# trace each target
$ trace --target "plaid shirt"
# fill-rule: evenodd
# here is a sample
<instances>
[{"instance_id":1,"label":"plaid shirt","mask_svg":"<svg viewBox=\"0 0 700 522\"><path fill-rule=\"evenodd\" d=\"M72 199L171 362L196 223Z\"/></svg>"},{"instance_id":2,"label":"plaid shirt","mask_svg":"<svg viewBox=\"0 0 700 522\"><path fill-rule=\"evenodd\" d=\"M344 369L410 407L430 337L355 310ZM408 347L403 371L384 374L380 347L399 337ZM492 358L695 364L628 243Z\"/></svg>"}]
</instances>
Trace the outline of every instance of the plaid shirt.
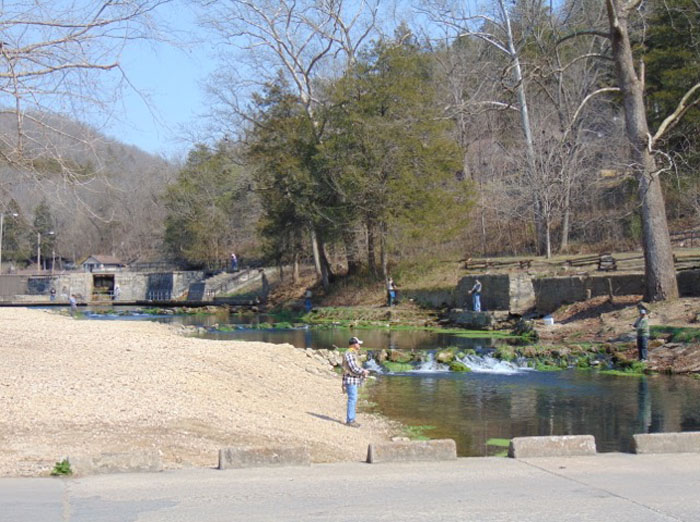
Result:
<instances>
[{"instance_id":1,"label":"plaid shirt","mask_svg":"<svg viewBox=\"0 0 700 522\"><path fill-rule=\"evenodd\" d=\"M343 356L343 370L344 370L342 383L344 387L348 385L361 385L365 378L363 369L358 363L356 357L356 351L352 349L348 349Z\"/></svg>"}]
</instances>

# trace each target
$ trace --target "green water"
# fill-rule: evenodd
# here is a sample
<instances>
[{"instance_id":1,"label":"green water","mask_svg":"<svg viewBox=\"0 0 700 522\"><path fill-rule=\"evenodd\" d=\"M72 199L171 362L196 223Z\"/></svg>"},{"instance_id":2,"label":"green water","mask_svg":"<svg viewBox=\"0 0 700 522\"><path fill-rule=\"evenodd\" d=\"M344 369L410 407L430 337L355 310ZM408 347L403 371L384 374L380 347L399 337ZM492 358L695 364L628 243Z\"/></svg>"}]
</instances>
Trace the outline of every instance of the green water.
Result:
<instances>
[{"instance_id":1,"label":"green water","mask_svg":"<svg viewBox=\"0 0 700 522\"><path fill-rule=\"evenodd\" d=\"M460 456L479 456L496 454L504 449L487 445L489 439L523 436L590 434L595 436L598 452L631 451L633 433L700 431L700 380L684 376L668 376L624 377L607 375L592 371L569 370L560 372L523 371L513 374L476 373L462 374L453 373L382 375L368 386L368 397L382 414L412 426L435 426L424 433L431 438L455 438Z\"/></svg>"}]
</instances>

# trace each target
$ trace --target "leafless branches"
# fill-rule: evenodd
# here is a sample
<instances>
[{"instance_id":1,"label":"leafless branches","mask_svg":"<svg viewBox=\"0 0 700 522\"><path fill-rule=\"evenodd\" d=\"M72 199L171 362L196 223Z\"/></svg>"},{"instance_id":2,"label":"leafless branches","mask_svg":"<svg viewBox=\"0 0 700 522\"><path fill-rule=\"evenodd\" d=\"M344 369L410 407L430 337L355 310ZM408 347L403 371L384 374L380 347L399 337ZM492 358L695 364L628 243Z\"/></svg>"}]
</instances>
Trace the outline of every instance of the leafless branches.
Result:
<instances>
[{"instance_id":1,"label":"leafless branches","mask_svg":"<svg viewBox=\"0 0 700 522\"><path fill-rule=\"evenodd\" d=\"M91 115L110 109L125 84L125 78L119 64L120 54L129 41L153 37L156 32L151 16L154 10L171 0L106 0L97 2L88 0L39 0L32 2L17 1L4 2L0 23L0 116L4 125L10 125L13 131L0 133L0 159L7 165L13 165L38 177L42 175L37 161L56 161L62 165L61 174L73 181L81 181L65 159L65 148L89 146L87 135L71 135L52 115L57 114L78 120L89 121Z\"/></svg>"}]
</instances>

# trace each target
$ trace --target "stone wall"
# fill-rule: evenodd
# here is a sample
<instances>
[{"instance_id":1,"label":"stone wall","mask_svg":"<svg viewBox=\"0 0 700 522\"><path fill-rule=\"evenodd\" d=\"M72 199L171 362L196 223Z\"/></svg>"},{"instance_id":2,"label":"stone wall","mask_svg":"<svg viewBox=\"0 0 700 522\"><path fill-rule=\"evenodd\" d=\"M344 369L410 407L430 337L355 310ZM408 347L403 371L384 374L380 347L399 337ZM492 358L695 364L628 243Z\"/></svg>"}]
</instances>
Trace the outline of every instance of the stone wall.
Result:
<instances>
[{"instance_id":1,"label":"stone wall","mask_svg":"<svg viewBox=\"0 0 700 522\"><path fill-rule=\"evenodd\" d=\"M535 291L536 301L535 307L537 312L543 314L552 312L564 304L570 304L593 297L609 295L611 291L613 296L628 295L640 295L644 293L644 282L642 274L610 274L602 276L573 276L538 278L534 278L532 282Z\"/></svg>"},{"instance_id":2,"label":"stone wall","mask_svg":"<svg viewBox=\"0 0 700 522\"><path fill-rule=\"evenodd\" d=\"M455 288L405 289L399 288L398 295L399 302L412 299L421 306L434 309L447 308L452 308L456 307L455 298Z\"/></svg>"},{"instance_id":3,"label":"stone wall","mask_svg":"<svg viewBox=\"0 0 700 522\"><path fill-rule=\"evenodd\" d=\"M182 271L173 273L173 297L181 297L187 294L188 291L191 284L200 281L204 279L204 271Z\"/></svg>"},{"instance_id":4,"label":"stone wall","mask_svg":"<svg viewBox=\"0 0 700 522\"><path fill-rule=\"evenodd\" d=\"M118 301L151 300L159 300L176 299L186 294L191 283L200 280L204 277L204 273L199 271L183 272L142 273L122 272L115 274L115 284L119 285L120 291Z\"/></svg>"},{"instance_id":5,"label":"stone wall","mask_svg":"<svg viewBox=\"0 0 700 522\"><path fill-rule=\"evenodd\" d=\"M509 310L510 300L510 274L497 274L498 275L468 276L464 277L459 281L456 291L456 298L457 308L472 310L472 296L468 293L475 283L478 278L482 284L481 303L481 307L483 311L496 310Z\"/></svg>"},{"instance_id":6,"label":"stone wall","mask_svg":"<svg viewBox=\"0 0 700 522\"><path fill-rule=\"evenodd\" d=\"M2 300L31 302L49 300L51 288L56 288L56 302L67 302L70 295L75 293L82 300L91 301L93 294L93 273L78 272L61 274L25 276L9 275L0 276L0 289L2 293ZM114 272L114 280L120 291L116 301L131 301L151 299L177 299L186 293L191 283L202 279L204 275L201 271L185 272L144 273L140 272Z\"/></svg>"},{"instance_id":7,"label":"stone wall","mask_svg":"<svg viewBox=\"0 0 700 522\"><path fill-rule=\"evenodd\" d=\"M51 288L56 288L56 300L67 302L70 295L75 294L84 299L88 299L91 297L93 288L91 274L81 272L77 273L58 274L46 276L29 276L27 282L27 295L34 296L49 297Z\"/></svg>"},{"instance_id":8,"label":"stone wall","mask_svg":"<svg viewBox=\"0 0 700 522\"><path fill-rule=\"evenodd\" d=\"M681 297L696 297L700 296L700 270L685 270L677 273L677 278Z\"/></svg>"}]
</instances>

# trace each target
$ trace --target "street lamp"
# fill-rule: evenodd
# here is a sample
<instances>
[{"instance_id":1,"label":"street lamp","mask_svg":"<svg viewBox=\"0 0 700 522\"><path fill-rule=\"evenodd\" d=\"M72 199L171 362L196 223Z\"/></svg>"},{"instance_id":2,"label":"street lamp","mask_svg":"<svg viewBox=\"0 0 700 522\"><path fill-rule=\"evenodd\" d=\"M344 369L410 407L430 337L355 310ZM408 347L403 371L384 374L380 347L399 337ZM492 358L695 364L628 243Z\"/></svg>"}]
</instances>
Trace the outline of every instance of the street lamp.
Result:
<instances>
[{"instance_id":1,"label":"street lamp","mask_svg":"<svg viewBox=\"0 0 700 522\"><path fill-rule=\"evenodd\" d=\"M0 212L0 275L2 272L2 246L3 230L5 213L4 212ZM16 213L10 213L9 215L12 217L16 217L19 215Z\"/></svg>"},{"instance_id":2,"label":"street lamp","mask_svg":"<svg viewBox=\"0 0 700 522\"><path fill-rule=\"evenodd\" d=\"M41 260L41 232L37 232L37 259L38 271L40 272L42 271ZM54 235L54 231L50 231L46 233L48 234L46 235Z\"/></svg>"}]
</instances>

